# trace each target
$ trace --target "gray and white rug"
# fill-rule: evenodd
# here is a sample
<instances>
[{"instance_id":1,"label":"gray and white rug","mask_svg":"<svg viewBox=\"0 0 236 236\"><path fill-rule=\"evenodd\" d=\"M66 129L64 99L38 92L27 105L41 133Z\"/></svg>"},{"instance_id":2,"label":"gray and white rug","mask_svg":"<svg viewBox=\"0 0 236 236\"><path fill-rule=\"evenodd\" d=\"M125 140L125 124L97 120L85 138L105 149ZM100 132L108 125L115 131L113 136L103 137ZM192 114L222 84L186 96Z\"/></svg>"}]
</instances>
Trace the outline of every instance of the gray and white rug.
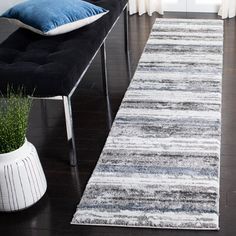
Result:
<instances>
[{"instance_id":1,"label":"gray and white rug","mask_svg":"<svg viewBox=\"0 0 236 236\"><path fill-rule=\"evenodd\" d=\"M213 230L219 229L219 176L220 154L221 118L221 91L223 48L223 21L217 20L158 19L154 25L153 29L135 75L121 105L98 163L87 185L86 189L71 224L161 228Z\"/></svg>"}]
</instances>

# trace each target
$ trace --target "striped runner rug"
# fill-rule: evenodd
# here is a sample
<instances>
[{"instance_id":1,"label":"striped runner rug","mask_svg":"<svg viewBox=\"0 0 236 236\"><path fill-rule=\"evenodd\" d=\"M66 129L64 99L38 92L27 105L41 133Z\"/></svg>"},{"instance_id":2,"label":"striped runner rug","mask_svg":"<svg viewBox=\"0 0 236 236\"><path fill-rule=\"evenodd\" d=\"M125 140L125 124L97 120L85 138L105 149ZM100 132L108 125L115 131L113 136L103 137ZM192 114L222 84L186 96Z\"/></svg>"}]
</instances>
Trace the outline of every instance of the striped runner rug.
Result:
<instances>
[{"instance_id":1,"label":"striped runner rug","mask_svg":"<svg viewBox=\"0 0 236 236\"><path fill-rule=\"evenodd\" d=\"M90 179L71 224L136 227L212 230L219 230L219 177L220 155L221 117L221 92L223 48L223 22L218 20L157 19L133 79L123 100L104 148L96 167Z\"/></svg>"}]
</instances>

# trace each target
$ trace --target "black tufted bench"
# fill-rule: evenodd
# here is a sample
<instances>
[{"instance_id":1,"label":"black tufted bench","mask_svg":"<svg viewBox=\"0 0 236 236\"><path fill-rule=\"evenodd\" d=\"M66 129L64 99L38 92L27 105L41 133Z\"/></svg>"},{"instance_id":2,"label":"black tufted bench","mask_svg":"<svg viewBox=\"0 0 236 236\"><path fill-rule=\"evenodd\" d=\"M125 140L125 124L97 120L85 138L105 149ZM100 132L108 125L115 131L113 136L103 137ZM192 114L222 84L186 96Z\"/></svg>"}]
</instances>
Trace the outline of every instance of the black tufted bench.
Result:
<instances>
[{"instance_id":1,"label":"black tufted bench","mask_svg":"<svg viewBox=\"0 0 236 236\"><path fill-rule=\"evenodd\" d=\"M71 98L74 92L97 53L101 48L103 79L103 83L106 96L108 96L106 62L106 53L105 42L106 38L124 10L125 18L126 55L130 54L128 53L127 13L127 4L128 0L87 0L87 1L109 10L110 12L92 24L72 32L58 36L48 37L41 36L24 29L19 29L7 38L0 46L0 89L3 94L5 93L9 84L15 87L24 85L29 95L34 91L34 96L46 98L60 96L64 101L68 141L70 146L70 162L72 166L76 166L76 152L73 131L73 127L71 107Z\"/></svg>"}]
</instances>

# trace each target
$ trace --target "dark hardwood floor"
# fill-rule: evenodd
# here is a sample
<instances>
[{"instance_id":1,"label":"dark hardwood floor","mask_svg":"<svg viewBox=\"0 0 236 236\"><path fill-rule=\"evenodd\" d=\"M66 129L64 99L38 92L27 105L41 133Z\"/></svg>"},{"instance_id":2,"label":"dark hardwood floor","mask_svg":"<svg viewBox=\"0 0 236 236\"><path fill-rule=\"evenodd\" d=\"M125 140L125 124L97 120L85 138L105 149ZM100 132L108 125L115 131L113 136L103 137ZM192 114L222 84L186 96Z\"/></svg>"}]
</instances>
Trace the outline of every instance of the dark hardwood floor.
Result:
<instances>
[{"instance_id":1,"label":"dark hardwood floor","mask_svg":"<svg viewBox=\"0 0 236 236\"><path fill-rule=\"evenodd\" d=\"M125 228L75 226L69 225L82 193L99 157L108 134L106 104L101 87L100 57L98 55L83 80L72 101L76 140L78 151L78 170L69 166L63 108L61 101L48 101L44 103L40 101L34 101L31 114L28 134L28 138L36 147L39 153L41 161L45 171L48 183L48 189L46 195L33 207L18 213L0 213L0 236L27 236L31 235L38 236L64 235L73 236L121 236L125 235L130 236L168 236L212 236L236 236L236 105L236 19L225 20L225 39L222 119L222 147L221 170L220 231L191 231ZM110 93L113 116L115 116L129 83L124 50L124 40L123 19L121 19L108 38L108 68ZM149 35L152 25L157 15L139 17L135 15L130 18L130 30L132 70L134 72ZM167 13L164 17L187 18L218 18L213 14ZM6 39L6 34L12 31L8 26L0 24L0 40Z\"/></svg>"}]
</instances>

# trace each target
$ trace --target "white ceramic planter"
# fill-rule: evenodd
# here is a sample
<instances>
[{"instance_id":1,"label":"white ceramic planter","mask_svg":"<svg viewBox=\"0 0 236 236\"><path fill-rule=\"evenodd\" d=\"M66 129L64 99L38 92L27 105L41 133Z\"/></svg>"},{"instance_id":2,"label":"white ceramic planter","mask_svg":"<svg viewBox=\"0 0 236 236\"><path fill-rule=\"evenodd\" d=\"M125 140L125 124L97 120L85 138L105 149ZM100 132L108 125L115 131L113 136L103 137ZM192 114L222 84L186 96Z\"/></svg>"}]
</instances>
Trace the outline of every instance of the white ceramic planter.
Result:
<instances>
[{"instance_id":1,"label":"white ceramic planter","mask_svg":"<svg viewBox=\"0 0 236 236\"><path fill-rule=\"evenodd\" d=\"M8 212L13 211L21 210L29 207L38 201L43 196L46 191L47 185L45 176L35 147L31 143L26 140L23 146L16 150L15 151L3 154L0 154L0 211Z\"/></svg>"}]
</instances>

